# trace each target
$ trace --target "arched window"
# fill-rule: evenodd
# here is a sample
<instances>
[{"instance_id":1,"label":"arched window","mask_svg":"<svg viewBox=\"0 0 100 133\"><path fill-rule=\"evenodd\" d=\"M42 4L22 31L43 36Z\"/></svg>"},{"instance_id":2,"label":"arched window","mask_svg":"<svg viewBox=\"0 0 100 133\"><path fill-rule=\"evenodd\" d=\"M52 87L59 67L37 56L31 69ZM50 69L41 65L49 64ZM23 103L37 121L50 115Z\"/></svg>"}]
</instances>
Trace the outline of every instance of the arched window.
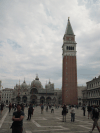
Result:
<instances>
[{"instance_id":1,"label":"arched window","mask_svg":"<svg viewBox=\"0 0 100 133\"><path fill-rule=\"evenodd\" d=\"M67 51L69 49L67 45Z\"/></svg>"},{"instance_id":2,"label":"arched window","mask_svg":"<svg viewBox=\"0 0 100 133\"><path fill-rule=\"evenodd\" d=\"M72 51L72 46L71 49Z\"/></svg>"},{"instance_id":3,"label":"arched window","mask_svg":"<svg viewBox=\"0 0 100 133\"><path fill-rule=\"evenodd\" d=\"M70 51L70 47L69 45L69 49Z\"/></svg>"}]
</instances>

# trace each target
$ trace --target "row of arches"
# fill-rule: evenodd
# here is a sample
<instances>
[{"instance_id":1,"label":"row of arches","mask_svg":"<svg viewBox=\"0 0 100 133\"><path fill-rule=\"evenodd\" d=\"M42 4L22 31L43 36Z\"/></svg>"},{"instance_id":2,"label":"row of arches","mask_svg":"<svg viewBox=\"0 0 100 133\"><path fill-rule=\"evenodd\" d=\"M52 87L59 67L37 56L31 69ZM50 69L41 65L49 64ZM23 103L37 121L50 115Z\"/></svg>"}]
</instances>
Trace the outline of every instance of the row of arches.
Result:
<instances>
[{"instance_id":1,"label":"row of arches","mask_svg":"<svg viewBox=\"0 0 100 133\"><path fill-rule=\"evenodd\" d=\"M40 96L40 103L46 103L44 102L48 103L52 103L51 102L55 103L56 102L56 98L54 96L53 100L51 97L46 97L46 99L43 95L41 98ZM37 104L37 96L36 95L32 95L31 97L30 95L30 99L31 103L35 104L36 102ZM26 103L27 101L27 97L25 96L22 97L22 102ZM20 102L21 101L21 97L19 96L16 97L17 102Z\"/></svg>"},{"instance_id":2,"label":"row of arches","mask_svg":"<svg viewBox=\"0 0 100 133\"><path fill-rule=\"evenodd\" d=\"M74 50L74 47L70 46L67 46L66 49L69 50Z\"/></svg>"},{"instance_id":3,"label":"row of arches","mask_svg":"<svg viewBox=\"0 0 100 133\"><path fill-rule=\"evenodd\" d=\"M25 96L22 97L22 102L26 103L27 101L27 97ZM16 97L17 102L20 102L21 101L21 97L19 96Z\"/></svg>"}]
</instances>

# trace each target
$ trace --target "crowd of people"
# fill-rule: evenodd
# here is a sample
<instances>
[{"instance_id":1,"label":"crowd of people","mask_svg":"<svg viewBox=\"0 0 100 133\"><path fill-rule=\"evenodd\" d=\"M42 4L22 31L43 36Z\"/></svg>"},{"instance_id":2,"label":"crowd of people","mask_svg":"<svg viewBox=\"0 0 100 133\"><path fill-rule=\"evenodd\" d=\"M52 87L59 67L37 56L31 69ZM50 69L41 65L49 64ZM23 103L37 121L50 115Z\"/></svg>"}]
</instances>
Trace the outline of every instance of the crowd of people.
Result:
<instances>
[{"instance_id":1,"label":"crowd of people","mask_svg":"<svg viewBox=\"0 0 100 133\"><path fill-rule=\"evenodd\" d=\"M12 108L13 113L12 121L13 121L11 128L12 128L12 133L22 133L23 129L23 125L24 111L25 105L23 104L18 104L12 103L12 104L10 103L8 107L9 108L9 112L10 114ZM42 104L40 105L41 109L41 114L43 114L44 107L47 113L49 108L50 111L51 109L51 113L54 113L54 109L58 109L60 106L62 109L62 122L66 122L66 116L69 112L71 116L71 122L75 122L75 113L76 107L78 110L78 106L70 105L69 106L65 104L61 105L63 106L51 105L47 104L47 105ZM100 110L99 106L95 105L90 106L89 104L86 108L85 104L83 104L83 107L82 105L81 110L83 110L83 116L85 116L86 109L88 112L88 120L90 117L93 121L93 126L90 132L91 133L92 133L95 127L97 127L97 128L99 132L100 133L100 129L98 125L98 120L100 115L98 114L100 114ZM35 107L35 105L31 104L29 104L28 107L28 115L27 120L31 120L31 115L32 117ZM1 115L4 107L4 105L2 102L0 106L1 113Z\"/></svg>"},{"instance_id":2,"label":"crowd of people","mask_svg":"<svg viewBox=\"0 0 100 133\"><path fill-rule=\"evenodd\" d=\"M91 133L92 133L95 127L97 127L97 128L99 132L100 133L100 128L98 124L99 116L100 118L100 107L96 105L91 105L93 106L88 105L87 107L88 115L88 120L90 117L93 121L93 126L91 131L88 132ZM72 109L70 110L71 118L71 122L74 122L75 120L75 109L76 105L75 108L73 104L72 106L69 106L69 109ZM63 122L66 122L66 115L68 112L68 106L66 106L65 104L61 107L63 108L62 112L63 118ZM81 109L83 110L83 116L85 116L86 109L86 105L84 103Z\"/></svg>"}]
</instances>

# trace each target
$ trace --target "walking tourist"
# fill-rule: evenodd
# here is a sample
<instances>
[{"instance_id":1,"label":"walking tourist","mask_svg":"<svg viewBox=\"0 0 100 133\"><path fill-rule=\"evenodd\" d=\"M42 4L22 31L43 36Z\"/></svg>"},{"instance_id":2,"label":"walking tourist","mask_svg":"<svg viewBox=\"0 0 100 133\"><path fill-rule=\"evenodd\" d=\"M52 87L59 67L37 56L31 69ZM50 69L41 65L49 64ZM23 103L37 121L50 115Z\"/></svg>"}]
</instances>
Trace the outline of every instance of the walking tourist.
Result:
<instances>
[{"instance_id":1,"label":"walking tourist","mask_svg":"<svg viewBox=\"0 0 100 133\"><path fill-rule=\"evenodd\" d=\"M10 102L9 107L9 113L10 113L12 106Z\"/></svg>"},{"instance_id":2,"label":"walking tourist","mask_svg":"<svg viewBox=\"0 0 100 133\"><path fill-rule=\"evenodd\" d=\"M14 110L14 103L12 103L12 110Z\"/></svg>"},{"instance_id":3,"label":"walking tourist","mask_svg":"<svg viewBox=\"0 0 100 133\"><path fill-rule=\"evenodd\" d=\"M91 113L92 109L90 105L90 103L88 107L87 106L88 115L88 120L90 115L91 118Z\"/></svg>"},{"instance_id":4,"label":"walking tourist","mask_svg":"<svg viewBox=\"0 0 100 133\"><path fill-rule=\"evenodd\" d=\"M13 117L12 118L13 122L11 127L12 129L12 133L22 133L23 129L23 123L24 113L25 112L21 111L21 107L18 103L17 107L17 111L13 113Z\"/></svg>"},{"instance_id":5,"label":"walking tourist","mask_svg":"<svg viewBox=\"0 0 100 133\"><path fill-rule=\"evenodd\" d=\"M62 122L64 122L65 121L66 123L66 113L68 113L68 110L65 104L61 107L63 108L62 112L63 118Z\"/></svg>"},{"instance_id":6,"label":"walking tourist","mask_svg":"<svg viewBox=\"0 0 100 133\"><path fill-rule=\"evenodd\" d=\"M32 113L33 111L33 107L31 103L28 108L28 116L27 120L30 120L31 118Z\"/></svg>"},{"instance_id":7,"label":"walking tourist","mask_svg":"<svg viewBox=\"0 0 100 133\"><path fill-rule=\"evenodd\" d=\"M48 105L46 105L46 112L48 112Z\"/></svg>"},{"instance_id":8,"label":"walking tourist","mask_svg":"<svg viewBox=\"0 0 100 133\"><path fill-rule=\"evenodd\" d=\"M3 110L4 105L5 104L1 103L1 115Z\"/></svg>"},{"instance_id":9,"label":"walking tourist","mask_svg":"<svg viewBox=\"0 0 100 133\"><path fill-rule=\"evenodd\" d=\"M41 114L43 114L44 105L42 103L41 108Z\"/></svg>"},{"instance_id":10,"label":"walking tourist","mask_svg":"<svg viewBox=\"0 0 100 133\"><path fill-rule=\"evenodd\" d=\"M83 108L83 116L85 116L85 112L86 108L84 103L82 110Z\"/></svg>"},{"instance_id":11,"label":"walking tourist","mask_svg":"<svg viewBox=\"0 0 100 133\"><path fill-rule=\"evenodd\" d=\"M72 106L70 114L71 112L71 122L74 122L75 120L75 108L73 104Z\"/></svg>"},{"instance_id":12,"label":"walking tourist","mask_svg":"<svg viewBox=\"0 0 100 133\"><path fill-rule=\"evenodd\" d=\"M54 106L52 106L51 109L51 114L53 112L54 114Z\"/></svg>"},{"instance_id":13,"label":"walking tourist","mask_svg":"<svg viewBox=\"0 0 100 133\"><path fill-rule=\"evenodd\" d=\"M35 105L33 103L33 107L32 116L35 108Z\"/></svg>"},{"instance_id":14,"label":"walking tourist","mask_svg":"<svg viewBox=\"0 0 100 133\"><path fill-rule=\"evenodd\" d=\"M91 131L88 132L91 133L92 133L95 127L96 126L99 132L100 133L100 129L98 125L99 113L97 106L95 105L93 110L92 113L92 119L94 122L93 121L93 126Z\"/></svg>"}]
</instances>

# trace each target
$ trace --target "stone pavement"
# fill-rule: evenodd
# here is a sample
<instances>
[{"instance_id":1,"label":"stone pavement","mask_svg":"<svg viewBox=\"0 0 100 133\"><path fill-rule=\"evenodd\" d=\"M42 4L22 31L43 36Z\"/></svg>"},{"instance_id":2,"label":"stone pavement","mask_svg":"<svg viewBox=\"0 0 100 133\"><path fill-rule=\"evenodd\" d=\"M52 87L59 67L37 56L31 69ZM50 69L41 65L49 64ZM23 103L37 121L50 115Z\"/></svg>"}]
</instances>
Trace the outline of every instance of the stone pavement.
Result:
<instances>
[{"instance_id":1,"label":"stone pavement","mask_svg":"<svg viewBox=\"0 0 100 133\"><path fill-rule=\"evenodd\" d=\"M81 108L77 109L76 110L75 122L71 122L70 109L66 117L66 122L62 122L62 118L61 111L62 113L62 108L56 109L54 109L54 113L51 114L51 110L49 109L47 113L45 109L44 110L43 114L41 114L41 110L39 106L35 108L32 118L30 121L25 119L27 119L27 108L25 108L25 112L24 110L25 116L23 122L23 126L24 130L23 133L66 133L88 133L92 128L93 121L92 120L87 118L87 113L86 111L86 116L83 116L83 110L82 112ZM11 131L10 127L12 123L11 117L12 118L13 111L12 110L9 114L8 109L9 108L5 108L3 111L2 116L0 113L0 133L11 133ZM98 131L96 127L95 130L94 129L93 133L98 133ZM100 120L99 122L99 127L100 125Z\"/></svg>"}]
</instances>

